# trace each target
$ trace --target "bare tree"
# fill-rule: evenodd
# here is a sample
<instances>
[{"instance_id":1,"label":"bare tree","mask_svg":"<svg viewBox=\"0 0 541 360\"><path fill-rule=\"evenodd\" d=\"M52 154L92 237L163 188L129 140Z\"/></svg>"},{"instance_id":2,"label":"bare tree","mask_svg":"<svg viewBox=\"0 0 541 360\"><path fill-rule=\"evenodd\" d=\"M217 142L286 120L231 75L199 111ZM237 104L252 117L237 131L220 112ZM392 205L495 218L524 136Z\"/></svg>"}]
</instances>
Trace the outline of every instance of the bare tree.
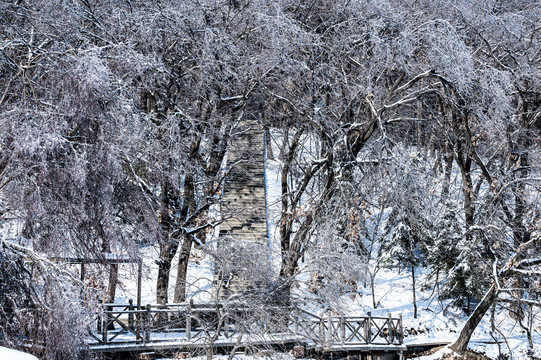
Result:
<instances>
[{"instance_id":1,"label":"bare tree","mask_svg":"<svg viewBox=\"0 0 541 360\"><path fill-rule=\"evenodd\" d=\"M281 154L278 236L281 258L278 283L272 282L274 303L290 303L290 290L306 254L316 270L324 273L335 260L360 278L362 272L347 267L360 257L374 279L389 249L398 250L414 275L416 263L447 271L441 296L453 298L471 317L455 350L465 351L470 334L494 300L510 302L519 322L535 291L529 280L538 276L533 260L538 252L539 207L540 53L539 4L532 1L496 2L447 1L361 1L297 0L116 2L75 0L66 2L29 1L5 2L0 7L2 41L0 45L0 197L3 224L14 224L17 239L32 239L35 249L50 254L74 254L98 259L110 251L136 255L141 245L151 243L160 247L157 302L169 303L170 274L175 256L179 255L173 302L186 300L186 282L192 246L203 247L217 222L210 211L220 201L228 147L239 133L239 124L246 119L259 121L277 137ZM108 301L114 301L117 269L109 273ZM513 291L498 286L496 277L517 281ZM243 247L232 243L223 253L243 254ZM318 248L334 249L333 258L324 259ZM355 247L356 254L335 247ZM243 269L230 269L222 271L242 274Z\"/></svg>"},{"instance_id":2,"label":"bare tree","mask_svg":"<svg viewBox=\"0 0 541 360\"><path fill-rule=\"evenodd\" d=\"M83 348L88 325L92 322L92 311L96 301L88 296L94 289L85 289L82 283L68 272L29 249L8 241L2 241L0 248L0 260L3 265L0 271L1 279L10 279L9 283L3 280L0 284L0 298L1 308L0 317L1 345L28 351L43 359L55 359L61 357L78 357Z\"/></svg>"}]
</instances>

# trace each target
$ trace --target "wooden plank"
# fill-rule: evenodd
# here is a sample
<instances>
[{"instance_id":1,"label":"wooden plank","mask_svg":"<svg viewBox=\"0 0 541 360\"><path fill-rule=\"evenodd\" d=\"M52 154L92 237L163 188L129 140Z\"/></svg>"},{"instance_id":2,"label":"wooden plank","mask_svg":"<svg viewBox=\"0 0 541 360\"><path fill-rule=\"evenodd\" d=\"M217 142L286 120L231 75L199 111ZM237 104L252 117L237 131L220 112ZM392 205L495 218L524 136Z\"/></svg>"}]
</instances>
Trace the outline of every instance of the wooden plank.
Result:
<instances>
[{"instance_id":1,"label":"wooden plank","mask_svg":"<svg viewBox=\"0 0 541 360\"><path fill-rule=\"evenodd\" d=\"M89 345L89 350L93 352L100 353L129 352L141 351L158 350L185 349L203 348L206 346L205 339L202 338L197 341L176 340L156 341L149 342L145 344L134 344L130 343L122 344L110 344L106 345L94 344ZM292 336L269 336L265 339L258 336L257 337L247 338L243 345L246 346L275 346L301 343L303 338ZM223 341L219 340L214 343L214 347L230 348L238 345L237 339L224 339Z\"/></svg>"},{"instance_id":2,"label":"wooden plank","mask_svg":"<svg viewBox=\"0 0 541 360\"><path fill-rule=\"evenodd\" d=\"M412 349L418 347L433 347L446 346L452 343L450 342L443 342L439 341L441 342L428 342L412 343L408 343L404 344L408 349Z\"/></svg>"},{"instance_id":3,"label":"wooden plank","mask_svg":"<svg viewBox=\"0 0 541 360\"><path fill-rule=\"evenodd\" d=\"M367 314L368 317L365 322L365 326L364 328L365 332L365 336L364 336L368 343L371 343L372 341L371 328L372 319L371 321L371 314L369 311Z\"/></svg>"},{"instance_id":4,"label":"wooden plank","mask_svg":"<svg viewBox=\"0 0 541 360\"><path fill-rule=\"evenodd\" d=\"M110 342L123 333L129 332L135 335L137 339L137 337L138 335L136 330L131 328L123 323L124 322L118 320L118 319L114 322L117 324L122 327L122 329L125 331L118 331L115 335L108 339L108 342Z\"/></svg>"},{"instance_id":5,"label":"wooden plank","mask_svg":"<svg viewBox=\"0 0 541 360\"><path fill-rule=\"evenodd\" d=\"M324 348L322 352L368 352L375 351L388 352L392 352L407 351L407 347L404 345L387 345L361 344L357 345L353 344L351 345L347 345L341 346L337 345L330 348Z\"/></svg>"},{"instance_id":6,"label":"wooden plank","mask_svg":"<svg viewBox=\"0 0 541 360\"><path fill-rule=\"evenodd\" d=\"M393 319L391 313L388 313L388 335L389 343L392 344L394 339L393 323Z\"/></svg>"},{"instance_id":7,"label":"wooden plank","mask_svg":"<svg viewBox=\"0 0 541 360\"><path fill-rule=\"evenodd\" d=\"M343 316L341 316L340 319L340 325L339 323L340 329L340 342L343 346L345 342L345 320Z\"/></svg>"}]
</instances>

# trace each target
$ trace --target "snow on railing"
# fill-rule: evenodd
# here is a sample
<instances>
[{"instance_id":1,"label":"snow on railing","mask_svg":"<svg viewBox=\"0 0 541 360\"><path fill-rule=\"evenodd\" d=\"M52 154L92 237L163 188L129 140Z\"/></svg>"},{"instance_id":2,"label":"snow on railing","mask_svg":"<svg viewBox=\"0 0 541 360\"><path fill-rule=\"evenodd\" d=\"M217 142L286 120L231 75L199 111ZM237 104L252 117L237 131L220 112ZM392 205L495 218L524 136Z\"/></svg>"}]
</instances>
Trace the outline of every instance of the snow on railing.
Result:
<instances>
[{"instance_id":1,"label":"snow on railing","mask_svg":"<svg viewBox=\"0 0 541 360\"><path fill-rule=\"evenodd\" d=\"M389 313L387 317L373 317L369 311L366 315L357 316L333 315L329 310L327 313L321 316L305 312L309 316L303 321L296 322L302 325L301 334L312 341L318 346L329 349L337 346L370 345L403 345L403 335L402 316L394 317Z\"/></svg>"},{"instance_id":2,"label":"snow on railing","mask_svg":"<svg viewBox=\"0 0 541 360\"><path fill-rule=\"evenodd\" d=\"M356 316L334 315L329 311L322 315L316 315L301 309L286 307L265 307L253 308L240 304L205 303L201 304L186 303L162 305L156 304L137 308L131 299L128 304L105 304L97 320L96 331L91 331L90 337L100 345L113 344L140 344L145 345L151 342L178 340L189 342L204 342L211 338L215 340L219 338L230 339L237 336L263 334L271 336L288 333L303 339L306 343L312 343L318 348L329 349L344 346L375 345L403 345L403 331L401 314L394 318L389 312L387 317L372 316L369 311L366 315Z\"/></svg>"}]
</instances>

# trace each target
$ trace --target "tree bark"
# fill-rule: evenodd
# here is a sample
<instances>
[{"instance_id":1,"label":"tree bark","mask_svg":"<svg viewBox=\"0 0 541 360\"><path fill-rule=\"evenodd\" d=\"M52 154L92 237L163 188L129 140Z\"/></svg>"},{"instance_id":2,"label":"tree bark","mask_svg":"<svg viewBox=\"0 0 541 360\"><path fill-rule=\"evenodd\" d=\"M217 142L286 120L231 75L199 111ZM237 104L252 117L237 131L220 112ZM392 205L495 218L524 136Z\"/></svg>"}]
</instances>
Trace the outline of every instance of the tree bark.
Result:
<instances>
[{"instance_id":1,"label":"tree bark","mask_svg":"<svg viewBox=\"0 0 541 360\"><path fill-rule=\"evenodd\" d=\"M186 297L186 281L188 265L192 244L192 240L190 235L185 235L182 243L177 270L177 276L174 295L174 302L176 303L184 301ZM194 178L191 174L187 174L184 183L184 202L181 214L182 218L186 219L187 218L196 211L195 192ZM194 221L186 223L185 226L191 226ZM194 153L195 146L192 149L192 153ZM178 245L174 252L177 253Z\"/></svg>"},{"instance_id":2,"label":"tree bark","mask_svg":"<svg viewBox=\"0 0 541 360\"><path fill-rule=\"evenodd\" d=\"M169 278L171 267L172 261L178 248L178 242L174 241L170 239L170 241L162 247L160 254L159 263L157 283L157 289L156 293L157 299L157 303L162 305L168 303L168 298Z\"/></svg>"},{"instance_id":3,"label":"tree bark","mask_svg":"<svg viewBox=\"0 0 541 360\"><path fill-rule=\"evenodd\" d=\"M519 107L521 115L520 120L520 130L519 135L515 144L511 139L511 135L509 133L509 144L512 150L518 154L517 158L511 160L514 164L516 170L515 174L524 179L528 177L530 172L530 163L529 150L532 144L532 138L530 134L531 128L534 123L532 118L540 106L541 102L533 103L531 109L529 102L525 96L524 92L519 91L520 96ZM529 206L525 203L526 195L525 197L526 190L524 182L520 181L513 186L515 201L515 215L511 221L513 226L514 242L516 247L531 240L531 232L524 223L524 218Z\"/></svg>"},{"instance_id":4,"label":"tree bark","mask_svg":"<svg viewBox=\"0 0 541 360\"><path fill-rule=\"evenodd\" d=\"M231 126L227 125L225 133L222 138L218 130L213 133L212 140L212 150L209 157L210 159L205 170L205 178L206 184L203 191L205 199L211 199L216 196L220 189L219 172L220 174L221 166L227 148L228 136ZM184 302L186 299L186 285L188 266L193 244L193 239L192 235L185 235L180 250L174 296L174 303ZM190 215L197 211L195 180L191 174L187 174L184 183L184 204L180 215L185 219L189 219ZM185 226L191 227L209 221L208 216L208 210L204 210L197 217L186 222ZM200 148L201 138L197 137L193 142L190 151L190 157L196 156ZM201 230L199 233L193 234L204 244L206 236L205 230ZM222 122L215 123L216 129L220 129Z\"/></svg>"},{"instance_id":5,"label":"tree bark","mask_svg":"<svg viewBox=\"0 0 541 360\"><path fill-rule=\"evenodd\" d=\"M444 158L445 166L443 183L441 196L444 201L448 199L449 197L449 192L452 173L453 157L450 149L446 146Z\"/></svg>"},{"instance_id":6,"label":"tree bark","mask_svg":"<svg viewBox=\"0 0 541 360\"><path fill-rule=\"evenodd\" d=\"M412 277L412 287L413 299L414 315L414 319L417 319L417 313L418 311L416 301L416 286L415 271L415 267L412 263L411 267Z\"/></svg>"},{"instance_id":7,"label":"tree bark","mask_svg":"<svg viewBox=\"0 0 541 360\"><path fill-rule=\"evenodd\" d=\"M114 303L115 299L116 291L116 287L118 280L118 264L110 264L110 269L108 285L107 294L107 298L106 303ZM113 321L109 317L107 327L108 330L113 330L115 329ZM111 306L106 310L113 310Z\"/></svg>"},{"instance_id":8,"label":"tree bark","mask_svg":"<svg viewBox=\"0 0 541 360\"><path fill-rule=\"evenodd\" d=\"M194 179L192 175L188 173L185 177L184 182L184 201L179 212L179 201L177 193L167 181L164 185L163 195L162 226L163 239L167 242L161 249L159 263L159 267L157 283L157 300L158 304L164 304L168 302L169 276L173 261L179 246L179 240L170 238L170 234L175 230L174 227L178 227L181 220L185 221L189 216L195 212L195 196ZM198 138L192 143L191 154L195 156L200 142ZM186 261L186 270L181 275L185 276L180 279L177 278L177 282L185 284L185 278L187 270L187 264L190 254L188 251ZM184 224L184 226L188 226L192 224ZM183 263L178 265L184 267ZM175 298L177 292L175 289Z\"/></svg>"},{"instance_id":9,"label":"tree bark","mask_svg":"<svg viewBox=\"0 0 541 360\"><path fill-rule=\"evenodd\" d=\"M156 295L158 304L166 304L168 301L169 278L172 261L178 248L178 242L171 238L170 236L174 222L173 214L175 210L177 202L176 193L168 181L164 181L162 185L162 201L161 218L160 222L162 235L162 242L160 242L160 253L158 262L159 268L158 267L157 288Z\"/></svg>"},{"instance_id":10,"label":"tree bark","mask_svg":"<svg viewBox=\"0 0 541 360\"><path fill-rule=\"evenodd\" d=\"M465 222L466 226L465 230L467 242L471 242L472 236L470 229L474 224L475 206L475 201L473 187L473 182L471 176L472 159L468 151L465 151L461 142L457 141L457 155L456 160L461 170L463 185L464 205L463 203L465 218Z\"/></svg>"},{"instance_id":11,"label":"tree bark","mask_svg":"<svg viewBox=\"0 0 541 360\"><path fill-rule=\"evenodd\" d=\"M274 160L274 154L272 148L272 141L270 131L267 127L265 130L265 144L267 159L272 160Z\"/></svg>"},{"instance_id":12,"label":"tree bark","mask_svg":"<svg viewBox=\"0 0 541 360\"><path fill-rule=\"evenodd\" d=\"M472 335L479 323L490 307L495 301L497 297L497 292L495 284L492 284L481 301L476 308L472 313L466 322L459 335L457 339L451 346L452 350L458 353L464 353L467 349L468 344L470 339Z\"/></svg>"},{"instance_id":13,"label":"tree bark","mask_svg":"<svg viewBox=\"0 0 541 360\"><path fill-rule=\"evenodd\" d=\"M114 303L116 292L116 287L118 280L118 264L113 264L111 265L110 266L110 271L108 284L107 295L107 303Z\"/></svg>"},{"instance_id":14,"label":"tree bark","mask_svg":"<svg viewBox=\"0 0 541 360\"><path fill-rule=\"evenodd\" d=\"M193 241L190 235L185 236L180 250L175 289L174 298L173 302L178 303L186 301L186 293L187 285L186 287L188 265Z\"/></svg>"}]
</instances>

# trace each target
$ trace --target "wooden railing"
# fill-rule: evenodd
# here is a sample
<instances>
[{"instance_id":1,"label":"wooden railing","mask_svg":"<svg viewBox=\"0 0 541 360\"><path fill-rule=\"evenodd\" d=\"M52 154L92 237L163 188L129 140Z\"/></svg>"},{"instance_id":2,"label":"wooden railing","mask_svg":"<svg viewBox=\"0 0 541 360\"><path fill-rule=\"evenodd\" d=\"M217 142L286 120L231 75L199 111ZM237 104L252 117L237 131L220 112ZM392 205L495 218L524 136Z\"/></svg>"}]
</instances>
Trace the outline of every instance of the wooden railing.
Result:
<instances>
[{"instance_id":1,"label":"wooden railing","mask_svg":"<svg viewBox=\"0 0 541 360\"><path fill-rule=\"evenodd\" d=\"M104 304L103 309L97 319L96 329L89 332L96 344L146 344L151 342L170 341L204 342L210 339L230 339L238 335L265 335L288 334L293 335L324 349L330 349L343 346L374 345L401 345L403 341L402 316L393 317L389 313L387 317L372 316L368 313L362 316L338 316L328 312L322 315L316 315L301 309L266 307L256 309L240 305L208 304L192 304L188 303L160 305L149 305L139 308L131 301L127 304Z\"/></svg>"},{"instance_id":2,"label":"wooden railing","mask_svg":"<svg viewBox=\"0 0 541 360\"><path fill-rule=\"evenodd\" d=\"M306 316L295 321L297 332L321 347L326 348L345 346L372 345L403 345L403 330L401 313L397 317L393 317L390 313L385 317L372 316L369 311L366 315L358 316L349 316L333 315L330 311L320 316L311 313L303 312Z\"/></svg>"},{"instance_id":3,"label":"wooden railing","mask_svg":"<svg viewBox=\"0 0 541 360\"><path fill-rule=\"evenodd\" d=\"M279 326L272 322L273 314L285 312L283 308L266 308L262 311L238 305L228 306L219 303L203 304L192 304L188 303L163 305L155 304L137 308L130 299L129 304L104 304L95 324L95 330L90 329L90 337L99 344L117 344L126 343L145 344L152 342L179 340L185 340L191 342L205 341L212 337L229 339L240 334L272 333L284 330L284 326Z\"/></svg>"}]
</instances>

